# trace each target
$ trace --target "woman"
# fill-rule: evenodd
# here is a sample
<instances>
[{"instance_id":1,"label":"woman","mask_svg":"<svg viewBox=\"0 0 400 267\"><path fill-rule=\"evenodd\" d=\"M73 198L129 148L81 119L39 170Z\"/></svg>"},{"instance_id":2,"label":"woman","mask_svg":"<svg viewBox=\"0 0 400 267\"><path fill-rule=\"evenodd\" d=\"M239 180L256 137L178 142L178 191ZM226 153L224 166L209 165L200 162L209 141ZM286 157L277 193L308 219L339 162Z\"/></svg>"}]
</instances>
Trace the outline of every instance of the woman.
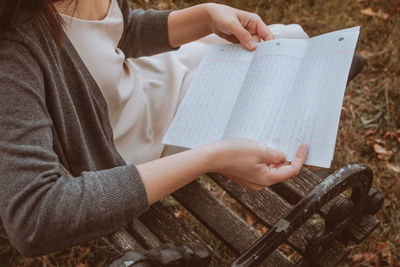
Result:
<instances>
[{"instance_id":1,"label":"woman","mask_svg":"<svg viewBox=\"0 0 400 267\"><path fill-rule=\"evenodd\" d=\"M231 140L219 142L137 165L127 164L114 146L111 122L115 126L122 118L117 106L109 108L118 101L108 100L108 106L105 101L108 91L101 91L99 78L105 78L95 73L78 42L73 38L72 23L68 23L71 17L89 23L107 19L112 7L119 11L122 19L119 33L107 28L115 39L108 43L119 57L113 59L105 57L105 64L115 64L114 59L134 73L134 68L126 65L126 58L148 56L177 48L183 44L213 33L233 42L239 42L248 50L256 49L256 41L273 39L272 34L258 16L221 5L205 4L178 11L130 11L127 0L90 0L68 1L34 0L3 0L0 6L1 37L0 42L0 152L0 213L2 221L11 241L22 254L33 257L78 244L109 234L130 222L133 217L141 214L153 203L207 172L219 172L243 186L257 190L290 177L298 173L306 157L306 148L303 144L291 164L287 164L283 153L256 142L245 140ZM66 167L73 175L61 175L60 164ZM100 37L91 40L93 49L98 49ZM89 33L99 30L94 22ZM111 71L102 76L116 75ZM146 114L131 114L139 117ZM117 76L127 74L120 71ZM136 147L127 147L128 151Z\"/></svg>"}]
</instances>

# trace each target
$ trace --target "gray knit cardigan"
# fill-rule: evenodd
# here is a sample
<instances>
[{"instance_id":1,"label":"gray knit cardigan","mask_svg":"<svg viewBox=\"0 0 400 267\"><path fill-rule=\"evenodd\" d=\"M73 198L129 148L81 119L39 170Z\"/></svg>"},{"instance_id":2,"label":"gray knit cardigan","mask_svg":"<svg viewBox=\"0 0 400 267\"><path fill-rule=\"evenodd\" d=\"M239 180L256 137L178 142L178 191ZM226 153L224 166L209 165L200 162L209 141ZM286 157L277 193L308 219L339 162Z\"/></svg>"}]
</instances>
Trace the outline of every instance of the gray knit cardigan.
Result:
<instances>
[{"instance_id":1,"label":"gray knit cardigan","mask_svg":"<svg viewBox=\"0 0 400 267\"><path fill-rule=\"evenodd\" d=\"M32 257L48 253L107 235L125 225L148 208L149 204L143 183L135 166L126 164L115 148L105 101L97 85L69 40L65 35L62 46L58 46L44 29L34 28L28 18L15 26L11 34L0 36L0 216L10 240L22 254ZM127 0L117 0L124 16L124 31L118 47L129 57L147 56L169 50L167 20L169 11L139 10L131 11ZM60 174L59 162L71 172L72 176Z\"/></svg>"}]
</instances>

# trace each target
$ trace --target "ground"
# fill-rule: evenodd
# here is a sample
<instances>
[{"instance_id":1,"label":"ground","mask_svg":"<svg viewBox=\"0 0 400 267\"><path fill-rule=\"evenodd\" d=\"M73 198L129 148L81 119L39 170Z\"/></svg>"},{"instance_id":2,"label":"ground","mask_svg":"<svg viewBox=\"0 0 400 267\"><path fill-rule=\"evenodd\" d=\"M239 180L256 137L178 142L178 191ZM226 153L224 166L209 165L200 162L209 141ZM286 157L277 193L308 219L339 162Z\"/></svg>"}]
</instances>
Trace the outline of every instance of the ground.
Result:
<instances>
[{"instance_id":1,"label":"ground","mask_svg":"<svg viewBox=\"0 0 400 267\"><path fill-rule=\"evenodd\" d=\"M384 194L385 202L378 216L381 222L377 230L359 246L354 246L343 266L400 266L400 181L398 177L400 173L400 27L400 0L356 0L352 1L338 0L249 0L219 1L219 2L257 13L269 24L278 23L290 24L295 23L301 24L310 36L349 27L360 25L361 29L357 50L366 58L366 65L363 71L349 84L344 99L334 161L332 169L338 168L350 162L361 162L370 166L374 173L374 185ZM93 266L100 265L114 253L105 243L100 240L35 259L28 259L20 256L13 247L9 245L7 237L2 227L0 227L0 266ZM140 0L133 5L139 7L165 9L176 9L200 3L202 1L162 0Z\"/></svg>"}]
</instances>

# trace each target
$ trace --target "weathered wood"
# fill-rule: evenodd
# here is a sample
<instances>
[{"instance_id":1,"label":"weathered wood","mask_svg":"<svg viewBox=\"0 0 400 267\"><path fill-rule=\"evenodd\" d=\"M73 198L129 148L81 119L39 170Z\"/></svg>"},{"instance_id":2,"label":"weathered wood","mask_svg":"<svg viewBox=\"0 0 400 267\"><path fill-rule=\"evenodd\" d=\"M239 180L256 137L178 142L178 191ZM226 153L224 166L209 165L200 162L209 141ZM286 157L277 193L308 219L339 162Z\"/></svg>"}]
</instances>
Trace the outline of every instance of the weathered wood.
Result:
<instances>
[{"instance_id":1,"label":"weathered wood","mask_svg":"<svg viewBox=\"0 0 400 267\"><path fill-rule=\"evenodd\" d=\"M313 173L309 170L304 167L302 167L301 171L298 175L287 180L281 183L284 185L295 194L302 198L309 192L313 190L323 179Z\"/></svg>"},{"instance_id":2,"label":"weathered wood","mask_svg":"<svg viewBox=\"0 0 400 267\"><path fill-rule=\"evenodd\" d=\"M207 175L212 178L216 183L229 193L236 199L241 203L245 205L251 212L254 209L262 210L263 214L263 221L269 226L273 225L282 218L282 215L287 213L291 208L292 206L285 201L283 201L277 194L266 188L258 192L256 191L243 189L236 185L233 181L226 178L218 174L212 173Z\"/></svg>"},{"instance_id":3,"label":"weathered wood","mask_svg":"<svg viewBox=\"0 0 400 267\"><path fill-rule=\"evenodd\" d=\"M223 204L200 185L198 181L194 181L174 193L173 192L173 197L213 233L227 244L234 252L239 253L244 251L256 241L261 236L258 232Z\"/></svg>"},{"instance_id":4,"label":"weathered wood","mask_svg":"<svg viewBox=\"0 0 400 267\"><path fill-rule=\"evenodd\" d=\"M133 223L128 226L126 230L132 237L140 242L144 248L149 249L155 248L161 245L162 243L142 222L137 219L135 219Z\"/></svg>"},{"instance_id":5,"label":"weathered wood","mask_svg":"<svg viewBox=\"0 0 400 267\"><path fill-rule=\"evenodd\" d=\"M278 249L268 257L261 265L263 267L277 267L275 266L284 267L294 267L295 264L288 258Z\"/></svg>"},{"instance_id":6,"label":"weathered wood","mask_svg":"<svg viewBox=\"0 0 400 267\"><path fill-rule=\"evenodd\" d=\"M172 242L178 245L195 241L203 243L208 249L212 257L211 266L224 266L228 264L204 241L195 233L187 228L182 221L174 217L160 202L151 207L149 211L143 215L131 225L127 227L128 232L123 229L104 239L119 251L131 249L141 252L158 246L164 242ZM204 225L236 253L242 252L259 238L260 234L195 181L172 195ZM232 182L218 175L211 174L212 178L234 198L264 223L270 227L287 214L293 206L267 187L260 192L249 191L242 189ZM293 193L294 197L290 201L303 197L322 181L322 178L303 168L299 175L281 184L281 188L285 193L280 195ZM336 266L347 254L345 247L339 241L333 240L326 249L317 255L312 255L314 262L320 266ZM345 231L345 235L358 243L362 241L375 229L379 222L374 216L365 215L360 224L354 223ZM316 225L306 223L288 238L287 243L303 254L306 245L305 234L315 234L319 229ZM295 264L277 249L261 266L291 266ZM325 216L330 205L326 205L322 212ZM274 189L279 191L279 187Z\"/></svg>"},{"instance_id":7,"label":"weathered wood","mask_svg":"<svg viewBox=\"0 0 400 267\"><path fill-rule=\"evenodd\" d=\"M344 260L347 256L348 254L348 250L339 242L335 240L332 240L325 248L323 253L321 253L314 258L313 259L316 263L318 266L325 267L334 267L338 266L340 262Z\"/></svg>"},{"instance_id":8,"label":"weathered wood","mask_svg":"<svg viewBox=\"0 0 400 267\"><path fill-rule=\"evenodd\" d=\"M323 181L323 178L315 174L309 170L303 167L299 175L288 180L283 183L286 186L301 198L305 196L314 189L315 185L317 185ZM358 222L354 222L350 224L346 231L346 235L350 238L355 242L361 242L378 226L379 222L375 217L368 214L364 214L360 217L359 221L363 223L361 227ZM343 196L338 196L332 201L324 206L321 210L321 215L326 216L330 209L337 199L341 198Z\"/></svg>"},{"instance_id":9,"label":"weathered wood","mask_svg":"<svg viewBox=\"0 0 400 267\"><path fill-rule=\"evenodd\" d=\"M276 222L285 216L292 208L292 206L274 192L267 188L265 188L258 192L241 188L231 181L217 174L209 174L209 176L213 178L215 182L227 191L235 199L254 214L258 218L269 227L273 226ZM318 231L317 227L307 223L300 228L292 235L288 238L288 244L294 247L300 253L304 252L306 244L304 236L307 234L312 234Z\"/></svg>"},{"instance_id":10,"label":"weathered wood","mask_svg":"<svg viewBox=\"0 0 400 267\"><path fill-rule=\"evenodd\" d=\"M139 252L143 252L145 250L141 244L134 239L132 237L125 229L121 228L120 230L106 237L103 237L103 240L112 247L112 248L121 253L121 252L129 250L134 250Z\"/></svg>"},{"instance_id":11,"label":"weathered wood","mask_svg":"<svg viewBox=\"0 0 400 267\"><path fill-rule=\"evenodd\" d=\"M234 251L237 253L243 252L256 241L261 235L253 228L223 204L200 185L198 181L194 181L174 193L173 194L174 198L191 213L212 232L223 241ZM280 265L286 262L289 266L291 264L288 258L276 250L266 261L267 266L275 266Z\"/></svg>"},{"instance_id":12,"label":"weathered wood","mask_svg":"<svg viewBox=\"0 0 400 267\"><path fill-rule=\"evenodd\" d=\"M282 199L273 192L267 188L257 192L250 190L246 190L238 186L233 182L217 174L208 174L218 184L228 192L234 198L253 213L258 218L269 226L271 226L286 215L293 207L283 199ZM310 223L307 222L288 238L287 242L301 254L304 253L307 242L305 238L306 235L314 235L321 229ZM341 243L334 241L336 247L335 249L331 248L318 255L315 258L319 261L323 262L330 257L334 257L342 259L347 253L345 247ZM266 211L272 208L273 204L274 213L272 214Z\"/></svg>"},{"instance_id":13,"label":"weathered wood","mask_svg":"<svg viewBox=\"0 0 400 267\"><path fill-rule=\"evenodd\" d=\"M212 258L211 266L223 266L228 265L218 254L193 231L188 229L181 221L176 219L159 201L150 207L149 211L140 216L139 219L146 227L150 229L157 238L163 242L172 242L177 245L182 245L185 243L195 242L199 242L203 244L209 251Z\"/></svg>"},{"instance_id":14,"label":"weathered wood","mask_svg":"<svg viewBox=\"0 0 400 267\"><path fill-rule=\"evenodd\" d=\"M374 216L373 215L365 214L360 218L358 223L354 223L350 224L348 228L345 231L345 236L354 242L358 244L359 244L368 236L374 231L379 224L379 220Z\"/></svg>"}]
</instances>

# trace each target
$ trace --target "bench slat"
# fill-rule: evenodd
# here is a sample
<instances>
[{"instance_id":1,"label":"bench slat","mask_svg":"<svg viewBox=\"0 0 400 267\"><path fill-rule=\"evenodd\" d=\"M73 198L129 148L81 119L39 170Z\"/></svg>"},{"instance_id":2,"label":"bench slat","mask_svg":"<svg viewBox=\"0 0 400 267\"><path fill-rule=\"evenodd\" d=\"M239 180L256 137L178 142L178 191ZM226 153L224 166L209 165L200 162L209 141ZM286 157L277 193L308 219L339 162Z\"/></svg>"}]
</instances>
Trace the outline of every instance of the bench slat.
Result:
<instances>
[{"instance_id":1,"label":"bench slat","mask_svg":"<svg viewBox=\"0 0 400 267\"><path fill-rule=\"evenodd\" d=\"M309 170L303 167L299 175L288 180L283 183L290 190L297 194L301 199L314 189L314 184L318 184L325 179L315 174ZM356 243L360 243L371 233L372 233L379 224L379 220L374 216L367 214L363 214L360 219L361 225L357 222L350 224L346 231L346 235L350 238ZM321 215L326 216L335 201L331 201L321 209ZM336 199L340 198L339 195Z\"/></svg>"},{"instance_id":2,"label":"bench slat","mask_svg":"<svg viewBox=\"0 0 400 267\"><path fill-rule=\"evenodd\" d=\"M237 253L242 253L255 242L259 239L261 235L241 218L228 208L201 186L197 180L184 187L174 193L173 192L173 197L211 231L228 245L231 249ZM266 266L279 266L282 264L292 265L291 261L283 254L277 251L275 251L266 261Z\"/></svg>"},{"instance_id":3,"label":"bench slat","mask_svg":"<svg viewBox=\"0 0 400 267\"><path fill-rule=\"evenodd\" d=\"M123 229L103 239L119 251L131 249L141 252L145 250L159 246L163 242L172 242L179 246L185 243L196 241L203 243L209 250L212 258L211 266L226 266L227 264L214 250L195 233L187 228L182 221L175 218L170 211L160 203L156 203L150 209L131 225L127 227L127 231ZM203 224L234 251L239 254L259 238L260 234L200 185L197 180L173 194L176 199ZM234 198L269 227L274 224L291 210L292 205L268 188L258 192L244 190L232 182L217 174L210 174L212 178ZM303 168L299 175L283 183L281 188L285 188L285 193L292 192L302 198L324 179ZM359 225L352 224L346 231L346 235L358 243L364 240L376 227L379 223L375 216L366 214ZM347 254L346 248L339 241L333 241L330 245L315 261L321 266L336 266ZM318 230L318 226L306 223L288 239L288 243L300 252L303 252L306 244L305 234L314 233ZM294 266L293 262L277 249L261 266Z\"/></svg>"},{"instance_id":4,"label":"bench slat","mask_svg":"<svg viewBox=\"0 0 400 267\"><path fill-rule=\"evenodd\" d=\"M360 223L358 224L350 224L348 228L345 231L345 235L353 241L358 244L359 244L368 236L372 233L379 224L380 223L376 216L365 214L360 219Z\"/></svg>"},{"instance_id":5,"label":"bench slat","mask_svg":"<svg viewBox=\"0 0 400 267\"><path fill-rule=\"evenodd\" d=\"M120 253L124 251L131 250L132 250L140 252L146 251L145 250L141 244L134 239L132 237L125 229L121 228L119 231L115 232L108 236L107 237L103 237L103 240L108 244L114 249Z\"/></svg>"},{"instance_id":6,"label":"bench slat","mask_svg":"<svg viewBox=\"0 0 400 267\"><path fill-rule=\"evenodd\" d=\"M220 256L206 243L194 232L188 229L181 221L176 219L160 202L156 202L158 203L153 204L148 211L140 216L139 219L144 225L152 231L157 238L163 242L172 242L177 245L181 245L195 241L200 242L208 249L212 258L211 266L225 266L226 264Z\"/></svg>"},{"instance_id":7,"label":"bench slat","mask_svg":"<svg viewBox=\"0 0 400 267\"><path fill-rule=\"evenodd\" d=\"M303 197L315 188L323 179L316 175L312 172L304 167L302 167L301 171L298 175L287 180L281 183L290 189L294 193L302 198Z\"/></svg>"},{"instance_id":8,"label":"bench slat","mask_svg":"<svg viewBox=\"0 0 400 267\"><path fill-rule=\"evenodd\" d=\"M325 248L324 253L321 253L318 258L314 259L318 265L318 266L325 267L334 267L338 266L340 262L344 260L347 256L349 252L341 243L335 240L334 240L328 244Z\"/></svg>"},{"instance_id":9,"label":"bench slat","mask_svg":"<svg viewBox=\"0 0 400 267\"><path fill-rule=\"evenodd\" d=\"M287 214L288 214L292 206L282 199L269 189L265 188L258 192L241 188L231 181L217 174L209 174L214 180L244 206L254 213L255 216L257 217L269 226L275 224L277 220L281 219ZM315 234L319 229L318 227L307 222L289 237L287 242L301 254L304 252L306 244L305 238L306 234ZM319 261L323 262L330 257L343 258L346 254L346 248L340 243L334 240L335 249L332 248L328 249L318 256ZM273 205L280 205L273 208L275 209L274 220L269 217L267 210L271 209L270 199L274 200Z\"/></svg>"},{"instance_id":10,"label":"bench slat","mask_svg":"<svg viewBox=\"0 0 400 267\"><path fill-rule=\"evenodd\" d=\"M194 181L174 193L173 192L173 197L211 231L219 238L225 242L235 253L240 253L244 251L254 243L261 235L241 218L224 205L216 198L200 185L198 181Z\"/></svg>"},{"instance_id":11,"label":"bench slat","mask_svg":"<svg viewBox=\"0 0 400 267\"><path fill-rule=\"evenodd\" d=\"M140 240L140 242L146 249L150 249L155 248L161 245L162 243L140 220L136 219L135 219L133 224L130 224L127 228L127 230L132 237L137 240Z\"/></svg>"},{"instance_id":12,"label":"bench slat","mask_svg":"<svg viewBox=\"0 0 400 267\"><path fill-rule=\"evenodd\" d=\"M265 188L258 192L241 188L231 181L217 174L209 174L214 180L218 184L228 192L235 199L250 211L269 227L273 226L276 222L285 216L293 207L274 192L267 188ZM306 224L300 228L292 235L288 238L288 243L301 253L304 252L306 244L304 237L307 233L314 233L318 230L316 227L310 224Z\"/></svg>"},{"instance_id":13,"label":"bench slat","mask_svg":"<svg viewBox=\"0 0 400 267\"><path fill-rule=\"evenodd\" d=\"M282 214L286 214L290 210L292 206L285 201L275 193L268 189L262 190L257 192L252 190L248 190L241 188L235 184L232 180L226 178L218 174L211 173L207 175L209 176L220 186L229 193L236 199L247 206L251 212L254 209L262 211L265 223L269 226L272 226L282 218Z\"/></svg>"}]
</instances>

